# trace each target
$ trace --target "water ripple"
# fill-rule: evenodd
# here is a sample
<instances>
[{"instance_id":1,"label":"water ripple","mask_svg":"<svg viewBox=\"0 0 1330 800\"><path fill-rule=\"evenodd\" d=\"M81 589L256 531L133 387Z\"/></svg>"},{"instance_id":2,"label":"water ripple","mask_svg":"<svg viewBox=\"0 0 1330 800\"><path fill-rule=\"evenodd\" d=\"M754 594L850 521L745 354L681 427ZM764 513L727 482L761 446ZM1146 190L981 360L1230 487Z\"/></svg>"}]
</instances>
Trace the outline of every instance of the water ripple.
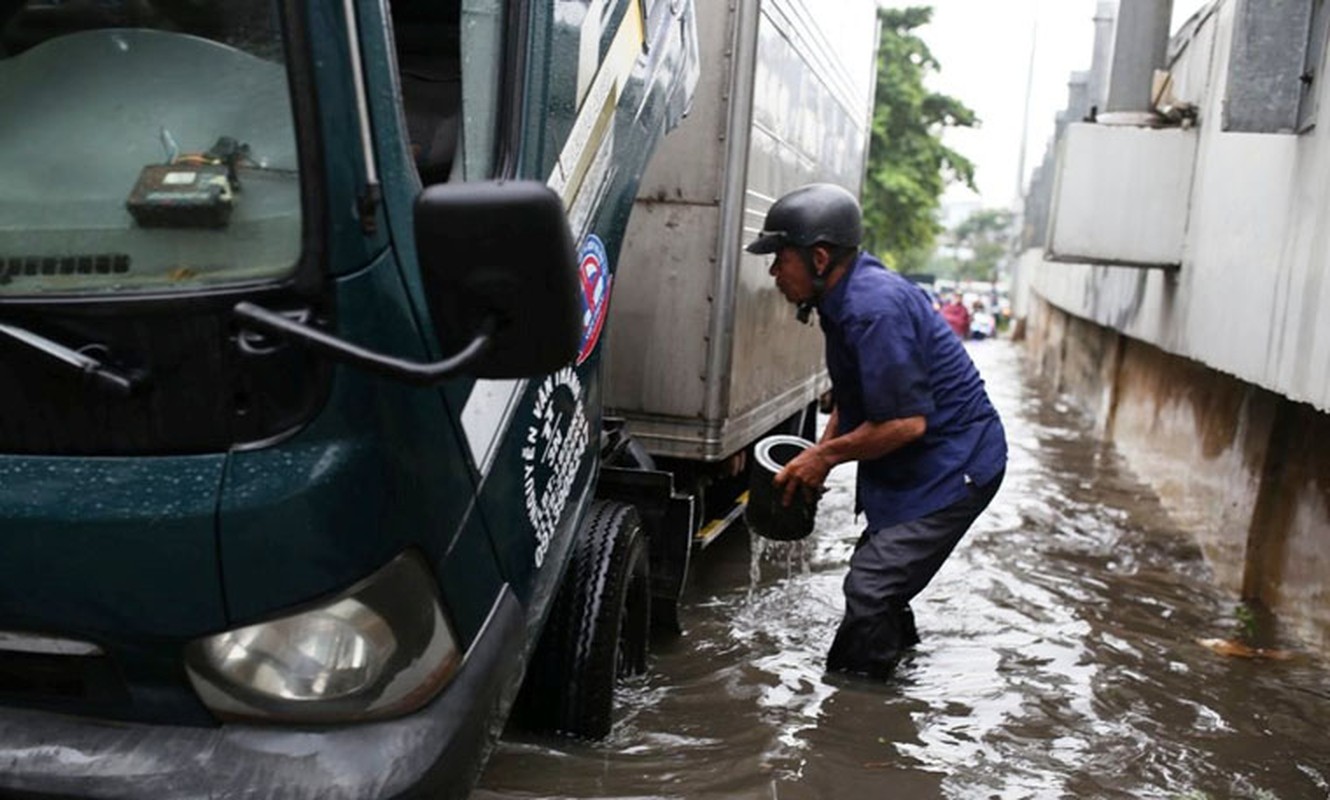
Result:
<instances>
[{"instance_id":1,"label":"water ripple","mask_svg":"<svg viewBox=\"0 0 1330 800\"><path fill-rule=\"evenodd\" d=\"M986 341L970 348L1007 426L1011 447L1007 481L992 505L914 606L924 640L884 686L822 675L825 653L842 609L841 580L863 521L853 519L853 467L833 471L814 536L798 546L779 546L728 535L696 558L681 640L661 642L652 656L651 674L619 692L622 722L602 744L535 739L515 733L501 745L482 781L481 798L523 797L818 798L1160 798L1182 800L1330 798L1330 747L1323 732L1330 715L1330 678L1325 665L1306 657L1287 662L1226 661L1196 644L1196 638L1228 635L1235 628L1234 600L1215 590L1200 550L1071 404L1043 396L1024 370L1017 347Z\"/></svg>"}]
</instances>

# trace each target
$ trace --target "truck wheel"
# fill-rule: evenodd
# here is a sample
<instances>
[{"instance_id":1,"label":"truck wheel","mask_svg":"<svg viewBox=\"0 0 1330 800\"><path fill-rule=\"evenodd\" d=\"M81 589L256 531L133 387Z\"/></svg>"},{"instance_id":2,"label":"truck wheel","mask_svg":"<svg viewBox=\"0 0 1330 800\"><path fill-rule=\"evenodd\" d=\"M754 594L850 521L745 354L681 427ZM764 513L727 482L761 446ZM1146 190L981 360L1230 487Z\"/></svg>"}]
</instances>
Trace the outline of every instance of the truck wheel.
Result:
<instances>
[{"instance_id":1,"label":"truck wheel","mask_svg":"<svg viewBox=\"0 0 1330 800\"><path fill-rule=\"evenodd\" d=\"M650 621L650 582L647 542L635 507L621 503L597 500L592 506L528 670L521 705L525 721L532 727L588 738L602 738L611 731L614 688L618 679L645 671Z\"/></svg>"}]
</instances>

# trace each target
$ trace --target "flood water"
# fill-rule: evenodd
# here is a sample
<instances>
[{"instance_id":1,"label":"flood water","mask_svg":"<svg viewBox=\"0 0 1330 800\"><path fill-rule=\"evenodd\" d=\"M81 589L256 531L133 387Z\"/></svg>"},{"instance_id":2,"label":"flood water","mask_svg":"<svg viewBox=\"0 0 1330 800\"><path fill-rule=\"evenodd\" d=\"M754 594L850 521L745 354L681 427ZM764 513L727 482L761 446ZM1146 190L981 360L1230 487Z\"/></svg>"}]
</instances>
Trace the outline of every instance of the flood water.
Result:
<instances>
[{"instance_id":1,"label":"flood water","mask_svg":"<svg viewBox=\"0 0 1330 800\"><path fill-rule=\"evenodd\" d=\"M655 643L649 672L620 693L620 721L610 739L595 744L507 733L484 773L476 798L1175 798L1182 800L1330 798L1330 674L1325 663L1304 655L1283 661L1223 657L1196 643L1199 638L1230 638L1248 618L1229 595L1214 588L1199 551L1109 446L1096 442L1089 420L1027 379L1018 345L986 340L969 348L1007 425L1011 456L1004 488L927 590L913 604L923 642L886 685L824 677L823 660L842 609L841 583L860 525L852 517L853 467L834 471L814 535L804 544L755 551L743 530L729 532L695 559L681 639Z\"/></svg>"}]
</instances>

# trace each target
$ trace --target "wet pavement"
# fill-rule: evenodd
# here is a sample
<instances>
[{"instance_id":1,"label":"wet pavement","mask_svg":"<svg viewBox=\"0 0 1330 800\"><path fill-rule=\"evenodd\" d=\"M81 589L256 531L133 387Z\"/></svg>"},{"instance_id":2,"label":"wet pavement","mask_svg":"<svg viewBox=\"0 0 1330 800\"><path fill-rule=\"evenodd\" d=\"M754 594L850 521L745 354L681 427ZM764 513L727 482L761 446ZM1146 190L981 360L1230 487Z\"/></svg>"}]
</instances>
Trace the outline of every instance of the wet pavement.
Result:
<instances>
[{"instance_id":1,"label":"wet pavement","mask_svg":"<svg viewBox=\"0 0 1330 800\"><path fill-rule=\"evenodd\" d=\"M824 677L823 659L842 609L840 584L860 526L852 517L853 467L834 471L813 538L799 545L764 546L732 531L696 558L684 615L685 637L655 643L649 672L619 693L620 721L611 737L597 744L508 733L482 776L475 798L1175 798L1182 800L1330 798L1330 670L1324 662L1300 654L1287 661L1227 658L1199 645L1197 639L1230 637L1253 622L1232 597L1214 588L1199 551L1109 446L1096 442L1090 421L1027 379L1019 346L988 340L969 347L1006 425L1012 453L1004 488L927 590L913 603L923 641L886 685Z\"/></svg>"}]
</instances>

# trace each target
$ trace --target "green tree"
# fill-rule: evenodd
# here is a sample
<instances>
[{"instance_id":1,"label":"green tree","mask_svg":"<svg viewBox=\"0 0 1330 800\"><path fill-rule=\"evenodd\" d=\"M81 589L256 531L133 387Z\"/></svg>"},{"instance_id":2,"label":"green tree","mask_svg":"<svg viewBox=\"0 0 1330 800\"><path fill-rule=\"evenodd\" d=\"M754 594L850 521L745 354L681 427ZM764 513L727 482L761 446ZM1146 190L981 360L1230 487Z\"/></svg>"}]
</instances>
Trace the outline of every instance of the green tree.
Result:
<instances>
[{"instance_id":1,"label":"green tree","mask_svg":"<svg viewBox=\"0 0 1330 800\"><path fill-rule=\"evenodd\" d=\"M988 281L995 281L997 277L997 266L1007 252L1014 222L1013 213L1003 209L983 209L973 213L951 233L956 244L967 249L971 256L958 264L958 278Z\"/></svg>"},{"instance_id":2,"label":"green tree","mask_svg":"<svg viewBox=\"0 0 1330 800\"><path fill-rule=\"evenodd\" d=\"M876 95L863 200L867 249L903 272L919 271L927 262L940 227L936 217L940 196L950 181L958 181L973 188L974 166L967 158L942 144L941 135L947 127L976 127L975 113L954 97L928 91L923 84L927 75L941 67L915 30L931 21L931 7L911 7L902 9L878 9L881 34L877 63Z\"/></svg>"}]
</instances>

